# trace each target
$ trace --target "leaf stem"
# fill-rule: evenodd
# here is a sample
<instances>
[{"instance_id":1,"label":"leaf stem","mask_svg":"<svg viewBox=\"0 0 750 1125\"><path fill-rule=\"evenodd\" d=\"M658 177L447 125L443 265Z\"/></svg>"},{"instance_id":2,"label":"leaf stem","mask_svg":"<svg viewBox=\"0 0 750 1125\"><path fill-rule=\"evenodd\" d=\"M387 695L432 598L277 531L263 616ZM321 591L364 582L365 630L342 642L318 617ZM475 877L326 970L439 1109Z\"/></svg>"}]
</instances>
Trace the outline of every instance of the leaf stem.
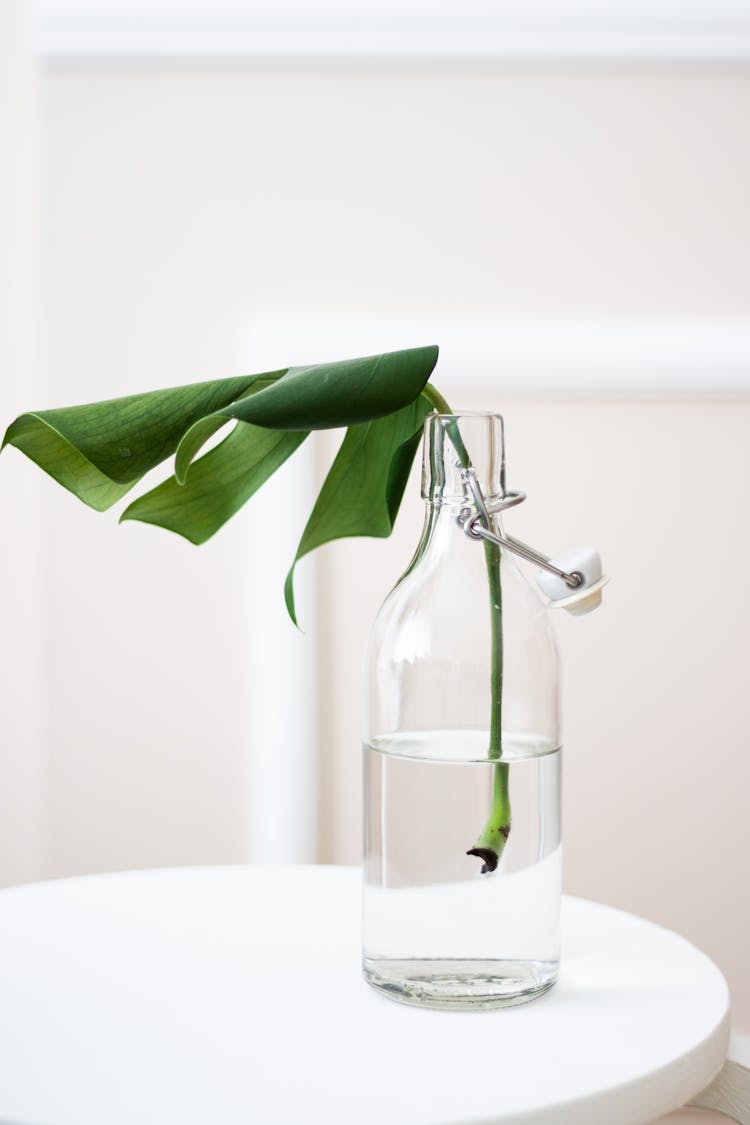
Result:
<instances>
[{"instance_id":1,"label":"leaf stem","mask_svg":"<svg viewBox=\"0 0 750 1125\"><path fill-rule=\"evenodd\" d=\"M482 873L492 872L496 869L508 838L511 827L511 814L508 764L499 760L502 755L502 704L504 656L502 612L501 552L498 546L485 540L483 544L488 582L491 630L490 707L489 758L495 761L492 802L489 817L473 846L467 853L483 860ZM453 415L453 411L445 399L435 387L428 383L422 392L439 414ZM471 462L456 422L451 422L448 427L451 439L463 467L470 468Z\"/></svg>"}]
</instances>

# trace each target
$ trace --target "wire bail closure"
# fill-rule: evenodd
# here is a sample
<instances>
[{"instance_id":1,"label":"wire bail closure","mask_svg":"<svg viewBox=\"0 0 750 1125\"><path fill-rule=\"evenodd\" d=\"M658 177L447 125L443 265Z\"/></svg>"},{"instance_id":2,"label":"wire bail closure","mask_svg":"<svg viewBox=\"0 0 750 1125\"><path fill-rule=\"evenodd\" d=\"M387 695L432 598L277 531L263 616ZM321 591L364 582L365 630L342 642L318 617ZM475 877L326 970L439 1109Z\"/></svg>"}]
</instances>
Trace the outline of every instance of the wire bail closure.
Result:
<instances>
[{"instance_id":1,"label":"wire bail closure","mask_svg":"<svg viewBox=\"0 0 750 1125\"><path fill-rule=\"evenodd\" d=\"M572 590L579 590L585 580L581 571L566 571L555 565L550 558L521 541L509 536L498 535L493 529L492 516L515 506L526 500L526 493L519 491L508 491L502 500L488 507L477 477L476 470L472 467L461 467L460 471L462 479L469 489L477 511L473 515L469 509L464 509L459 516L457 521L469 538L476 540L486 540L508 550L562 580Z\"/></svg>"}]
</instances>

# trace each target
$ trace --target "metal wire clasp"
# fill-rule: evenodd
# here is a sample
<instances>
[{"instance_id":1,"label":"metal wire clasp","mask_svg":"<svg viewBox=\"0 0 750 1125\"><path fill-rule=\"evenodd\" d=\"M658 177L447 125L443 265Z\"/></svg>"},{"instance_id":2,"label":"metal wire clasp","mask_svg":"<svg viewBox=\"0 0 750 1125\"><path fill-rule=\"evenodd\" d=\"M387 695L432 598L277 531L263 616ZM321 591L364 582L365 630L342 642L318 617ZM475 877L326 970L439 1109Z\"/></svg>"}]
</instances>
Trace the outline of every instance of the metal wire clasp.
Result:
<instances>
[{"instance_id":1,"label":"metal wire clasp","mask_svg":"<svg viewBox=\"0 0 750 1125\"><path fill-rule=\"evenodd\" d=\"M494 529L492 519L493 515L522 503L527 497L523 491L507 491L502 500L488 507L473 467L460 467L460 474L471 494L476 511L472 513L471 509L463 509L457 521L469 538L477 540L486 540L508 550L529 562L534 564L563 580L572 589L578 589L584 581L584 577L579 571L567 572L554 565L550 558L521 541L509 536L498 535Z\"/></svg>"}]
</instances>

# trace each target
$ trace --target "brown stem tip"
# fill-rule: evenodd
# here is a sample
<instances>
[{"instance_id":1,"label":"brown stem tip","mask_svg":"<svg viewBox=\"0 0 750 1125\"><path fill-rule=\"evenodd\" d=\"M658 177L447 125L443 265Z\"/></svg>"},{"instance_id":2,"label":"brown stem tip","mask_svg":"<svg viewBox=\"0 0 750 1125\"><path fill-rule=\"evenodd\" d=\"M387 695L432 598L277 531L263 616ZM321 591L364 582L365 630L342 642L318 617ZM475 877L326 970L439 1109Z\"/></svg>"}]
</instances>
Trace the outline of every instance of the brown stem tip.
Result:
<instances>
[{"instance_id":1,"label":"brown stem tip","mask_svg":"<svg viewBox=\"0 0 750 1125\"><path fill-rule=\"evenodd\" d=\"M494 872L498 866L499 857L497 853L494 849L482 847L476 847L469 850L466 854L471 856L475 856L483 860L481 871L482 874Z\"/></svg>"}]
</instances>

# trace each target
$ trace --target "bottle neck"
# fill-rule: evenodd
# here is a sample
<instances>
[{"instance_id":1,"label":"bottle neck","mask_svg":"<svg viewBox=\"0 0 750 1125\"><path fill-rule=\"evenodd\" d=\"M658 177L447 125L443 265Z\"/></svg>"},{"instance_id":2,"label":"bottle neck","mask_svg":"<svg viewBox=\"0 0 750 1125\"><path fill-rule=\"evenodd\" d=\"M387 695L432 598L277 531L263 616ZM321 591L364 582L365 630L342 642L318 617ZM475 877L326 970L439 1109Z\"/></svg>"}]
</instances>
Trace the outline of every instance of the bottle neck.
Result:
<instances>
[{"instance_id":1,"label":"bottle neck","mask_svg":"<svg viewBox=\"0 0 750 1125\"><path fill-rule=\"evenodd\" d=\"M465 413L457 415L431 414L425 421L423 444L422 495L425 502L425 519L418 547L404 577L422 562L443 563L455 559L462 563L475 555L478 563L484 554L480 543L465 534L460 517L467 509L476 513L476 506L465 472L469 466L474 471L486 503L490 506L505 496L505 481L503 421L500 415L485 413ZM502 533L502 526L498 516L492 520L495 530Z\"/></svg>"},{"instance_id":2,"label":"bottle neck","mask_svg":"<svg viewBox=\"0 0 750 1125\"><path fill-rule=\"evenodd\" d=\"M467 535L464 529L464 517L468 508L473 514L476 510L470 497L464 496L460 499L453 497L443 497L425 500L425 514L421 537L417 551L417 558L424 558L428 553L433 557L438 556L442 559L455 556L463 559L468 548L482 556L482 542ZM497 534L504 535L501 513L490 516L492 528Z\"/></svg>"},{"instance_id":3,"label":"bottle neck","mask_svg":"<svg viewBox=\"0 0 750 1125\"><path fill-rule=\"evenodd\" d=\"M465 413L456 415L432 414L425 420L423 446L422 497L431 504L457 508L474 507L474 500L467 480L466 471L470 467L487 503L491 504L505 496L505 470L503 421L501 415L486 413Z\"/></svg>"}]
</instances>

